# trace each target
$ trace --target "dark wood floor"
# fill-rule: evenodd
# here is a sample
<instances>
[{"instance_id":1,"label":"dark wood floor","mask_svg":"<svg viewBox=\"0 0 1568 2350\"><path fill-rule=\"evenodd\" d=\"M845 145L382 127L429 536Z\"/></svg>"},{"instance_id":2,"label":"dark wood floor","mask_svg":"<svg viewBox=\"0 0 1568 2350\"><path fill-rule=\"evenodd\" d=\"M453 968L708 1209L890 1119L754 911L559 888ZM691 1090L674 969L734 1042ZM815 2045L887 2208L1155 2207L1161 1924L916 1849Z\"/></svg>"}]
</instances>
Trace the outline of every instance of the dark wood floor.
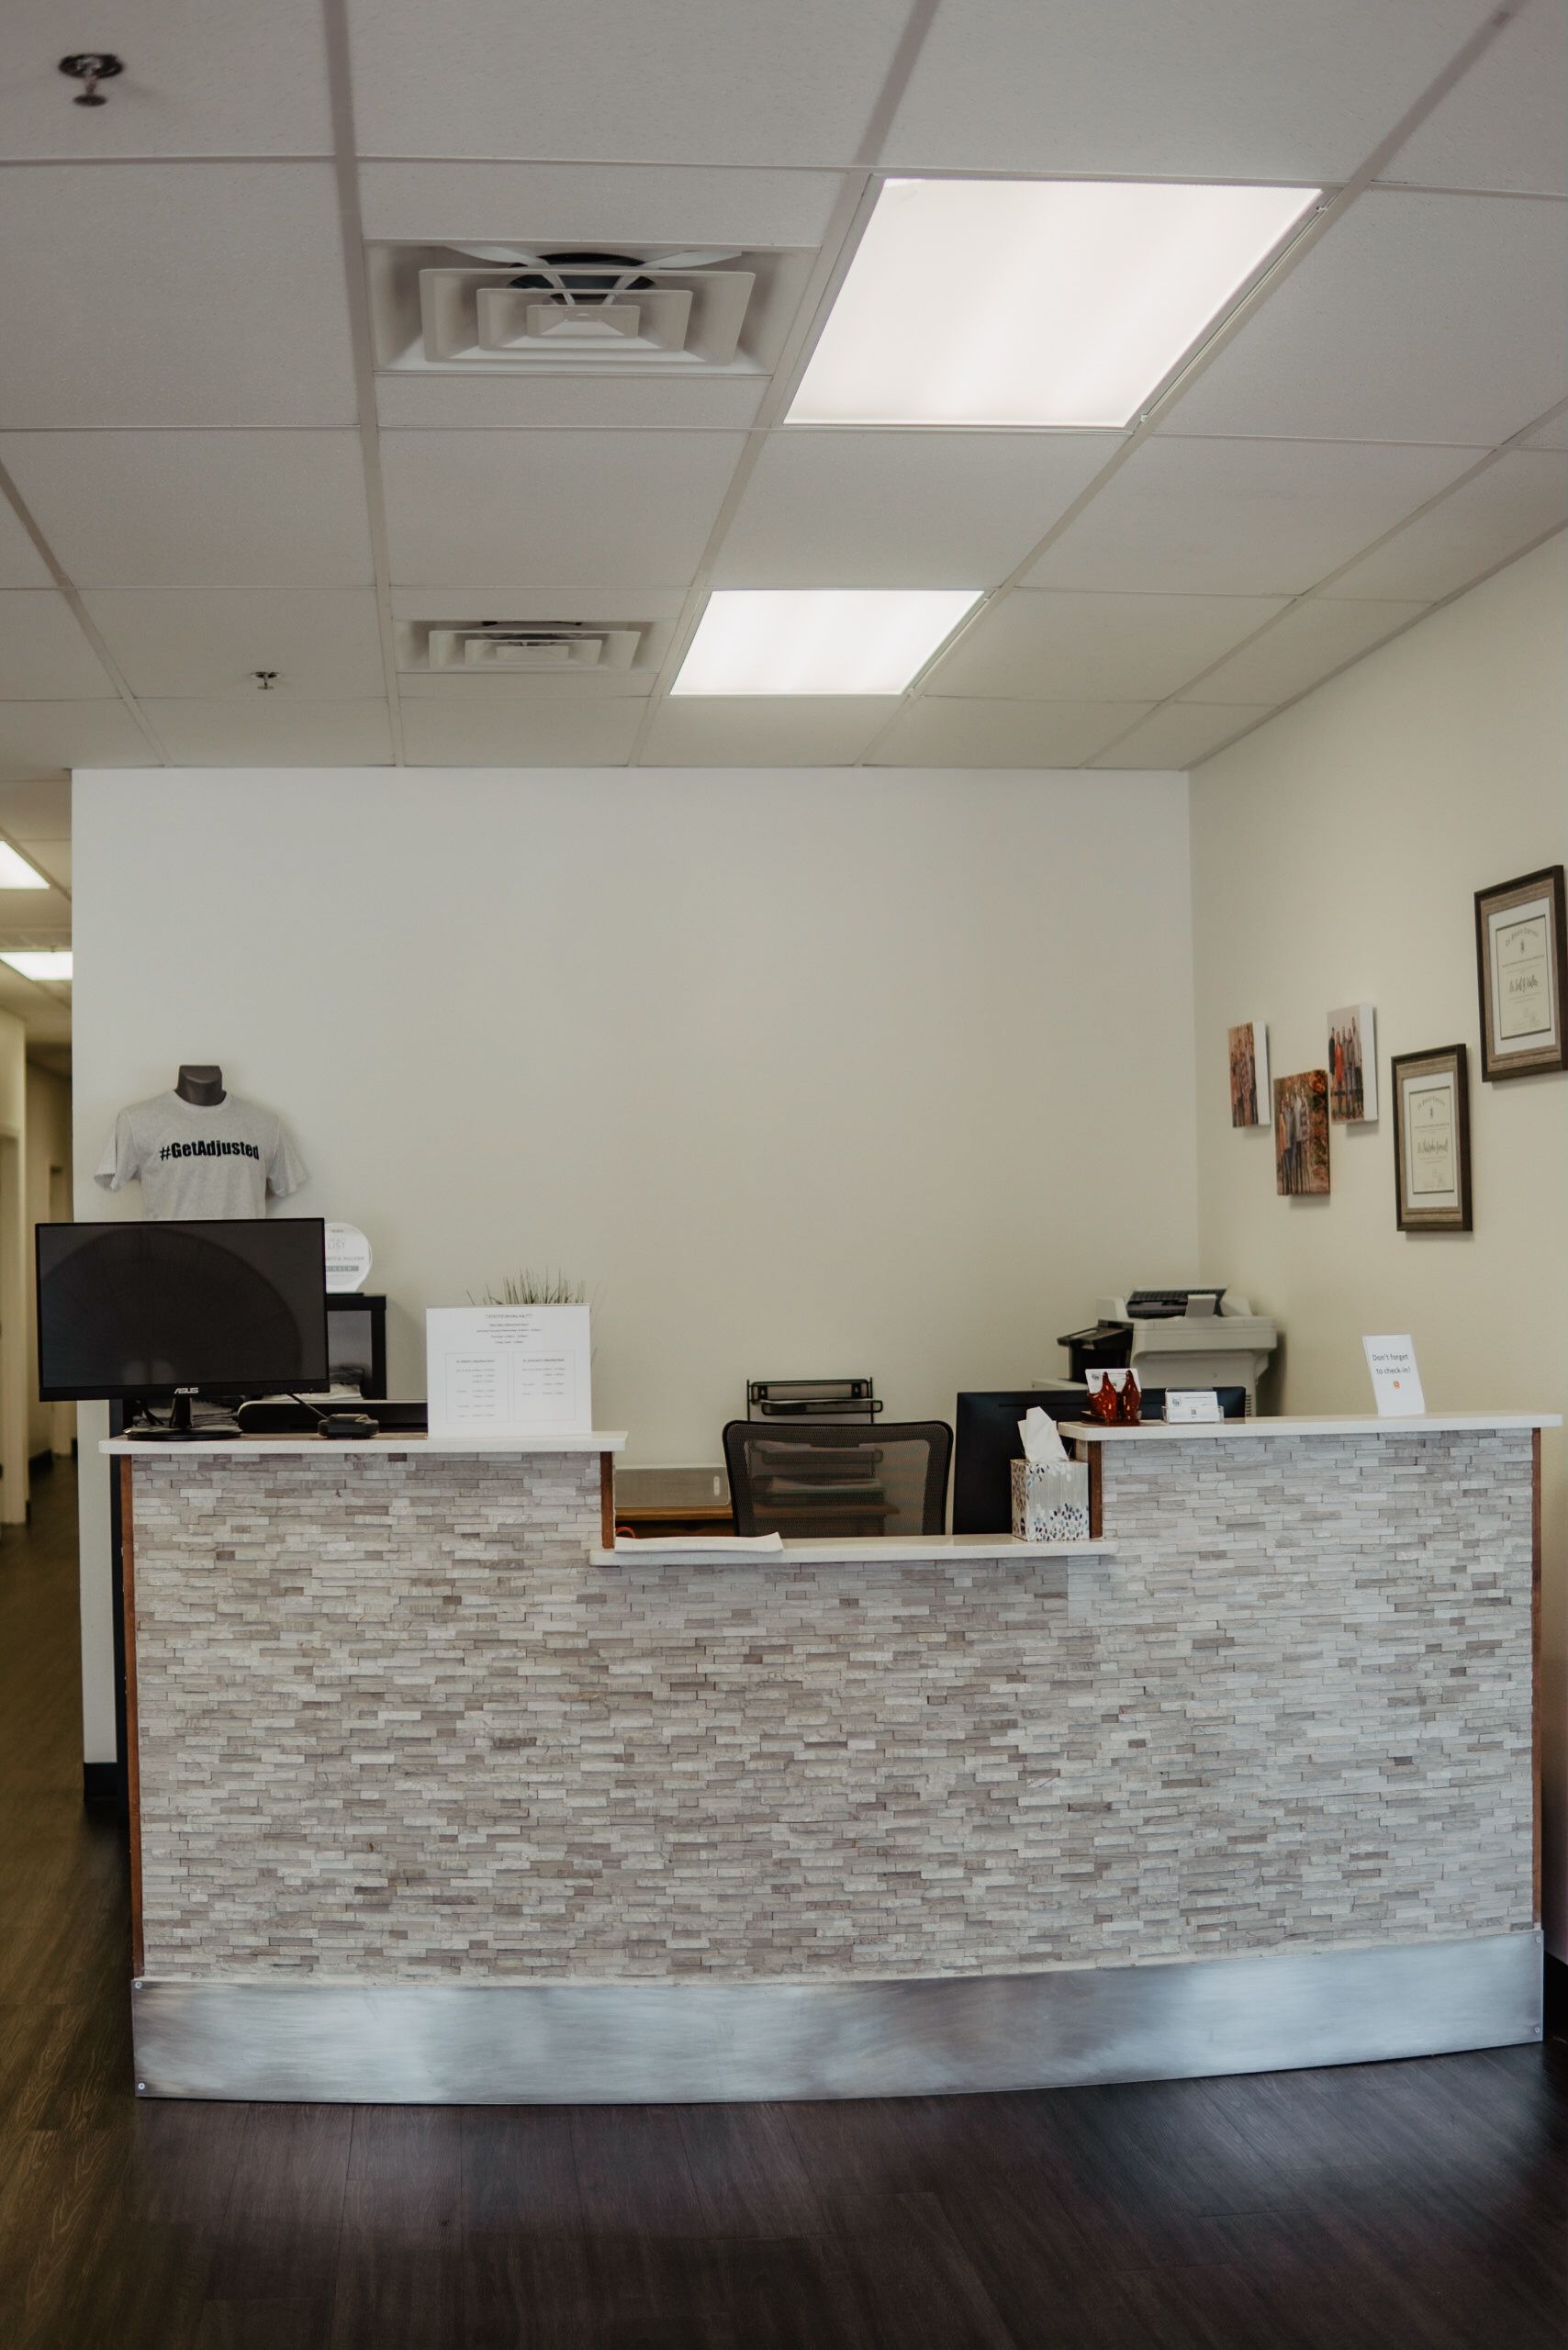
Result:
<instances>
[{"instance_id":1,"label":"dark wood floor","mask_svg":"<svg viewBox=\"0 0 1568 2350\"><path fill-rule=\"evenodd\" d=\"M1568 2043L1315 2074L987 2098L727 2109L432 2109L139 2104L130 2093L125 1868L119 1832L80 1808L73 1480L45 1480L30 1533L0 1539L0 2336L6 2350L1211 2350L1242 2344L1294 2350L1564 2350L1568 2325Z\"/></svg>"}]
</instances>

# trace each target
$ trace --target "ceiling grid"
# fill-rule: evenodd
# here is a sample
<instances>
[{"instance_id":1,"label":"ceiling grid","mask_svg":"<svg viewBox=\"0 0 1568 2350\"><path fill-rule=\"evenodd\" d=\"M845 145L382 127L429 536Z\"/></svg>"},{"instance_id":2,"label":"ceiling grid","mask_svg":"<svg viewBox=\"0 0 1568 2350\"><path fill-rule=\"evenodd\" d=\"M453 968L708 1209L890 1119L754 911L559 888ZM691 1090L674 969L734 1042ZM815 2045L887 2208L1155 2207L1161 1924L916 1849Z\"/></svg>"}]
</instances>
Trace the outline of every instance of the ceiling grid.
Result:
<instances>
[{"instance_id":1,"label":"ceiling grid","mask_svg":"<svg viewBox=\"0 0 1568 2350\"><path fill-rule=\"evenodd\" d=\"M0 353L0 827L52 884L0 903L0 930L66 934L71 767L307 765L669 766L1183 766L1206 756L1553 532L1567 520L1561 259L1568 212L1567 61L1560 0L797 0L789 11L722 0L579 0L532 21L535 1L208 0L197 32L182 0L119 0L113 37L127 64L100 109L76 110L35 6L0 25L1 297L15 326ZM1123 427L790 424L788 413L888 180L898 179L1320 187L1320 200ZM717 364L539 364L521 293L482 313L492 344L454 359L388 346L378 287L395 249L452 263L495 241L519 252L628 252L657 278L659 318L685 317L676 257L693 249L777 290L765 339ZM710 597L743 589L969 590L965 618L898 692L672 697ZM973 294L960 279L931 289L930 334L963 336ZM433 666L410 653L436 625L468 651ZM637 650L595 665L579 639ZM0 974L0 1005L37 994Z\"/></svg>"}]
</instances>

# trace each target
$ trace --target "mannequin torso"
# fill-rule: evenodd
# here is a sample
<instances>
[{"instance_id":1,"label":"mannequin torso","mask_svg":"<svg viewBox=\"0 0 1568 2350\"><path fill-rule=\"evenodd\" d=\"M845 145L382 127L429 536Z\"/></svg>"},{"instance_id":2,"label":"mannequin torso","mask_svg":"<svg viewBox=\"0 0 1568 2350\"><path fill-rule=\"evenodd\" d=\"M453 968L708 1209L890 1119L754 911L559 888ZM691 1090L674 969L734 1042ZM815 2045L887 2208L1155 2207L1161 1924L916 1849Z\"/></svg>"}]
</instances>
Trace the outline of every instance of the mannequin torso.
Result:
<instances>
[{"instance_id":1,"label":"mannequin torso","mask_svg":"<svg viewBox=\"0 0 1568 2350\"><path fill-rule=\"evenodd\" d=\"M221 1069L215 1065L181 1065L174 1091L186 1102L198 1107L217 1107L226 1099Z\"/></svg>"}]
</instances>

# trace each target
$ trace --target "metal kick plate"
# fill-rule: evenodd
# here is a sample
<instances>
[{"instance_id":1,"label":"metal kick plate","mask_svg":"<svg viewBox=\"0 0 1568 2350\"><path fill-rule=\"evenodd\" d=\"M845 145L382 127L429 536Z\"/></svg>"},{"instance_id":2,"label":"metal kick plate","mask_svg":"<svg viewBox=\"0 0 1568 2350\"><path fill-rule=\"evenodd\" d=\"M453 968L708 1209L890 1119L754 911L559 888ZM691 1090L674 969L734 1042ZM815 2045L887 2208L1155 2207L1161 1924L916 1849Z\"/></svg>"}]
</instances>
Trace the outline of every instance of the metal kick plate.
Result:
<instances>
[{"instance_id":1,"label":"metal kick plate","mask_svg":"<svg viewBox=\"0 0 1568 2350\"><path fill-rule=\"evenodd\" d=\"M1014 1975L832 1984L612 1983L591 1985L144 1981L132 1988L138 2090L150 2096L246 2100L486 2104L745 2101L921 2095L1187 2077L1383 2060L1524 2042L1541 2036L1542 1936L1535 1932L1469 1940Z\"/></svg>"}]
</instances>

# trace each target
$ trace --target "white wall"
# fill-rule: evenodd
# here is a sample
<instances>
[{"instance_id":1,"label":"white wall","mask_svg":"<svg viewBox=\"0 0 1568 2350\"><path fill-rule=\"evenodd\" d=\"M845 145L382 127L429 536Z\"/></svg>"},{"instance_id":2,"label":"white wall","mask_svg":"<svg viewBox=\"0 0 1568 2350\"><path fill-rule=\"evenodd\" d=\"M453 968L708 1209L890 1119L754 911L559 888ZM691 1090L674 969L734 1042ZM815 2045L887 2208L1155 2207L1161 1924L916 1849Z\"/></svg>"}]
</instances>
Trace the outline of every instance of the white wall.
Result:
<instances>
[{"instance_id":1,"label":"white wall","mask_svg":"<svg viewBox=\"0 0 1568 2350\"><path fill-rule=\"evenodd\" d=\"M377 1253L371 1286L390 1293L393 1392L422 1394L422 1308L456 1302L522 1266L566 1268L596 1299L595 1418L631 1430L633 1460L712 1461L748 1375L874 1374L891 1415L950 1415L959 1386L1022 1384L1061 1367L1056 1337L1126 1281L1192 1278L1196 1233L1186 786L1174 776L814 771L403 771L84 773L73 792L77 1214L139 1213L133 1192L110 1202L89 1180L116 1108L171 1083L181 1060L218 1060L235 1089L285 1112L314 1175L289 1209L362 1223ZM106 1621L89 1561L84 1620Z\"/></svg>"},{"instance_id":2,"label":"white wall","mask_svg":"<svg viewBox=\"0 0 1568 2350\"><path fill-rule=\"evenodd\" d=\"M1568 1075L1547 1075L1499 1084L1481 1083L1473 892L1568 856L1568 672L1563 660L1568 577L1561 537L1473 591L1202 768L1192 781L1201 1235L1204 1262L1281 1318L1288 1343L1279 1409L1368 1408L1361 1333L1412 1330L1430 1406L1568 1409ZM1227 1117L1226 1028L1251 1014L1267 1017L1273 1075L1323 1066L1329 1009L1366 999L1376 1003L1383 1113L1375 1126L1333 1128L1330 1199L1284 1201L1274 1194L1271 1128L1234 1131ZM1470 1236L1400 1235L1395 1228L1389 1055L1462 1041L1470 1048L1474 1230ZM1568 1810L1563 1745L1565 1510L1562 1438L1546 1442L1548 1892L1554 1948L1568 1945Z\"/></svg>"}]
</instances>

